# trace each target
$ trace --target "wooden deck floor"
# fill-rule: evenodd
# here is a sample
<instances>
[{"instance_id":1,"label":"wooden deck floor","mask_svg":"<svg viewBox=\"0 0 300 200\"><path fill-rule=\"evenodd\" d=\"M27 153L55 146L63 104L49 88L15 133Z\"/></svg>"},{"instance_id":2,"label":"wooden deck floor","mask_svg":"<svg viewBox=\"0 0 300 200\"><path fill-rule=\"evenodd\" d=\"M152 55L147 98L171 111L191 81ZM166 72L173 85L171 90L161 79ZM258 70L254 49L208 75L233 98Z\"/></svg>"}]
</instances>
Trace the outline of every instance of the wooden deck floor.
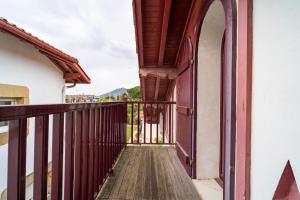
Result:
<instances>
[{"instance_id":1,"label":"wooden deck floor","mask_svg":"<svg viewBox=\"0 0 300 200\"><path fill-rule=\"evenodd\" d=\"M137 147L130 146L125 149L122 154L114 169L114 175L109 178L98 196L98 199L112 199L116 200L120 199L124 200L135 199L139 200L141 199L145 200L152 199L154 200L159 199L166 200L168 199L173 200L177 199L180 200L196 200L201 199L196 190L191 180L184 170L177 157L174 147L161 147L155 146L151 147L147 146Z\"/></svg>"}]
</instances>

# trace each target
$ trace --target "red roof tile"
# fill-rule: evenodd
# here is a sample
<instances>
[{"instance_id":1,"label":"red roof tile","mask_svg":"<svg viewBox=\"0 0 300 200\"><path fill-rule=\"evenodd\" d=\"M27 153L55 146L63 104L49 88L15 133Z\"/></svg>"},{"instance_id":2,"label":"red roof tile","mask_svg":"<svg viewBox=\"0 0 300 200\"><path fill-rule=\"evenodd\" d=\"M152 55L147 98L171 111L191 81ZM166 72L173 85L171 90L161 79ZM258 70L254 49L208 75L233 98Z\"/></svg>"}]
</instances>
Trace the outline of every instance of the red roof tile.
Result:
<instances>
[{"instance_id":1,"label":"red roof tile","mask_svg":"<svg viewBox=\"0 0 300 200\"><path fill-rule=\"evenodd\" d=\"M68 83L90 83L90 79L88 76L80 66L77 59L76 58L69 55L49 44L21 28L17 27L16 25L9 22L5 19L4 18L0 18L0 29L33 45L39 49L39 51L49 58L56 66L66 74L74 73L79 74L78 78L72 79L66 79L67 84ZM71 76L67 76L65 77L69 77Z\"/></svg>"}]
</instances>

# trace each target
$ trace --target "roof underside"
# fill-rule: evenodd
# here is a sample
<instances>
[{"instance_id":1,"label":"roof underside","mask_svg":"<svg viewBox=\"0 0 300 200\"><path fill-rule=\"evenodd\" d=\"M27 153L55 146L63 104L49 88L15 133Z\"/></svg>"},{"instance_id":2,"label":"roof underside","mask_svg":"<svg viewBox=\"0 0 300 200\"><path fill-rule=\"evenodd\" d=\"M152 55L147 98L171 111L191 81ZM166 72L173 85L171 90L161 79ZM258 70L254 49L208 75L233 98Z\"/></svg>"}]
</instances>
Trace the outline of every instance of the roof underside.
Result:
<instances>
[{"instance_id":1,"label":"roof underside","mask_svg":"<svg viewBox=\"0 0 300 200\"><path fill-rule=\"evenodd\" d=\"M80 66L77 59L63 52L47 43L25 31L25 30L18 27L14 24L8 22L6 19L0 18L0 30L12 35L31 44L37 48L39 52L43 54L51 60L64 74L64 78L66 81L66 83L90 83L90 79Z\"/></svg>"},{"instance_id":2,"label":"roof underside","mask_svg":"<svg viewBox=\"0 0 300 200\"><path fill-rule=\"evenodd\" d=\"M174 74L176 74L176 63L178 51L180 46L192 0L133 0L134 17L135 21L136 36L137 50L139 61L141 88L143 92L143 99L148 101L162 101L166 100L166 96L174 78ZM155 72L159 70L159 74Z\"/></svg>"}]
</instances>

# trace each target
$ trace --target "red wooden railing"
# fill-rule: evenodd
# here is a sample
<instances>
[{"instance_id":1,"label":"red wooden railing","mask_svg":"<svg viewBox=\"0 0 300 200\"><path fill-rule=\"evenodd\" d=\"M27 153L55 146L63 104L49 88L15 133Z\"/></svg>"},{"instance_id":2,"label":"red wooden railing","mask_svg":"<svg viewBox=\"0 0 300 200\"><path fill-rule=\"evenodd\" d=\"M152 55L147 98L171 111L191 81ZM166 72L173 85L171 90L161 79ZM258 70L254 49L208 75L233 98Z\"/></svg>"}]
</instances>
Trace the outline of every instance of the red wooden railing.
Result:
<instances>
[{"instance_id":1,"label":"red wooden railing","mask_svg":"<svg viewBox=\"0 0 300 200\"><path fill-rule=\"evenodd\" d=\"M47 199L48 147L48 142L49 134L53 134L52 147L52 170L51 199L57 200L62 199L94 199L108 175L113 165L122 149L126 144L126 130L127 110L126 103L91 103L87 104L67 104L45 105L10 106L0 107L0 121L9 121L8 165L7 198L11 200L25 199L26 161L26 150L28 118L35 118L34 166L33 199L37 200L42 199ZM49 118L52 118L52 133L49 133Z\"/></svg>"},{"instance_id":2,"label":"red wooden railing","mask_svg":"<svg viewBox=\"0 0 300 200\"><path fill-rule=\"evenodd\" d=\"M173 119L173 110L176 102L155 101L133 101L131 102L127 102L128 118L127 140L127 144L174 144L174 140Z\"/></svg>"},{"instance_id":3,"label":"red wooden railing","mask_svg":"<svg viewBox=\"0 0 300 200\"><path fill-rule=\"evenodd\" d=\"M68 200L75 199L94 199L110 173L113 166L122 149L128 144L174 144L173 123L173 109L176 102L147 102L138 101L132 102L87 103L81 104L63 104L12 106L0 106L0 121L9 121L7 198L11 200L25 199L26 171L26 157L27 135L29 130L29 118L35 120L33 133L35 138L34 145L34 162L33 199L37 200L42 199L46 199L49 192L52 200L57 200L64 199ZM52 136L52 168L51 191L47 191L48 167L48 147L50 133ZM155 132L153 126L157 127Z\"/></svg>"}]
</instances>

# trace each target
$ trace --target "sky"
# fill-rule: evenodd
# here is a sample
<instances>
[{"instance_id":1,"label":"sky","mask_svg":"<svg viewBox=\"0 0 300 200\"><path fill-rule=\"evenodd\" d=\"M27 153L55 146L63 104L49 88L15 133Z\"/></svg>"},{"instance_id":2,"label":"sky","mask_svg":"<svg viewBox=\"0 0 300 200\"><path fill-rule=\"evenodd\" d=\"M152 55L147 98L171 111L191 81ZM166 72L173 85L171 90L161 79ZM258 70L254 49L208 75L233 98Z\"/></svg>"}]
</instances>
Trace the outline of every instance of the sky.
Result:
<instances>
[{"instance_id":1,"label":"sky","mask_svg":"<svg viewBox=\"0 0 300 200\"><path fill-rule=\"evenodd\" d=\"M77 58L81 66L91 79L92 83L88 85L84 84L78 84L74 89L68 89L67 94L92 94L99 95L117 88L123 87L128 88L139 85L138 72L138 61L136 52L134 27L132 7L132 0L34 0L11 0L0 2L0 16L6 19L66 53Z\"/></svg>"}]
</instances>

